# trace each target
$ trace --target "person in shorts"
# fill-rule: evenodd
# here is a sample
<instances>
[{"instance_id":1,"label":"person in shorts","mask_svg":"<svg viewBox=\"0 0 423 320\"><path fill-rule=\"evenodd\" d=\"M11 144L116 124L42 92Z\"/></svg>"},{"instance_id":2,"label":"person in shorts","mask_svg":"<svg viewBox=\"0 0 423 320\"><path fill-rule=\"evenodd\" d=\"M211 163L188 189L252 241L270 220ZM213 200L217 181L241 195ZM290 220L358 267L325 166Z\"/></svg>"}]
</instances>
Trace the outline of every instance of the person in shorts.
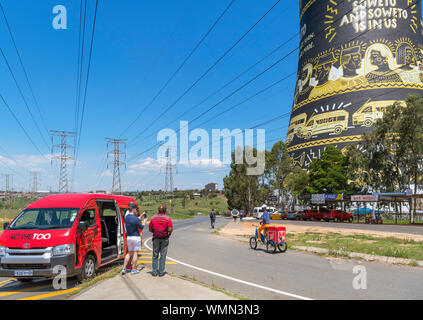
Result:
<instances>
[{"instance_id":1,"label":"person in shorts","mask_svg":"<svg viewBox=\"0 0 423 320\"><path fill-rule=\"evenodd\" d=\"M137 268L137 253L141 248L141 239L139 230L143 230L144 226L141 222L139 218L134 215L137 211L137 206L133 203L129 203L129 213L125 217L125 225L127 236L127 253L125 257L122 272L123 276L127 271L126 267L131 260L132 267L131 274L139 273L139 270Z\"/></svg>"}]
</instances>

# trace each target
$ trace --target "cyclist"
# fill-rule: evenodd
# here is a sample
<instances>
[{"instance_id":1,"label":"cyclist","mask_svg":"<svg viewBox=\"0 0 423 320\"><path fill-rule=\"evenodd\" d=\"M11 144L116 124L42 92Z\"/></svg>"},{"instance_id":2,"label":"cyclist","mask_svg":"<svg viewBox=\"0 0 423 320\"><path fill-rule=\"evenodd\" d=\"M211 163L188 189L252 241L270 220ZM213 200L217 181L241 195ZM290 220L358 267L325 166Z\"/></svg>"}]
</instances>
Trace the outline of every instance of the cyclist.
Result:
<instances>
[{"instance_id":1,"label":"cyclist","mask_svg":"<svg viewBox=\"0 0 423 320\"><path fill-rule=\"evenodd\" d=\"M267 205L263 205L262 208L263 211L262 220L260 223L260 225L258 228L259 239L257 240L261 241L261 239L260 234L267 229L270 225L270 216L266 206Z\"/></svg>"}]
</instances>

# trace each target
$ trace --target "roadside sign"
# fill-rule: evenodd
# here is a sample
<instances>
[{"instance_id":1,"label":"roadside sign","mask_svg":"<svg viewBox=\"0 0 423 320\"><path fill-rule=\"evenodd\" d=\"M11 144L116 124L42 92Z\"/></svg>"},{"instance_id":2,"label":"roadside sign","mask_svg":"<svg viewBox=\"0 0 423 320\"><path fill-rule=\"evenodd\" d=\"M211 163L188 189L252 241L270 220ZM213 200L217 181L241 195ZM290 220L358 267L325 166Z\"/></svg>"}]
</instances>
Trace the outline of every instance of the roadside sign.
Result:
<instances>
[{"instance_id":1,"label":"roadside sign","mask_svg":"<svg viewBox=\"0 0 423 320\"><path fill-rule=\"evenodd\" d=\"M378 196L376 195L352 195L351 197L351 201L362 202L377 202L378 200Z\"/></svg>"},{"instance_id":2,"label":"roadside sign","mask_svg":"<svg viewBox=\"0 0 423 320\"><path fill-rule=\"evenodd\" d=\"M314 204L324 204L325 202L325 194L312 194L311 202Z\"/></svg>"},{"instance_id":3,"label":"roadside sign","mask_svg":"<svg viewBox=\"0 0 423 320\"><path fill-rule=\"evenodd\" d=\"M268 200L270 202L277 202L277 196L270 196Z\"/></svg>"}]
</instances>

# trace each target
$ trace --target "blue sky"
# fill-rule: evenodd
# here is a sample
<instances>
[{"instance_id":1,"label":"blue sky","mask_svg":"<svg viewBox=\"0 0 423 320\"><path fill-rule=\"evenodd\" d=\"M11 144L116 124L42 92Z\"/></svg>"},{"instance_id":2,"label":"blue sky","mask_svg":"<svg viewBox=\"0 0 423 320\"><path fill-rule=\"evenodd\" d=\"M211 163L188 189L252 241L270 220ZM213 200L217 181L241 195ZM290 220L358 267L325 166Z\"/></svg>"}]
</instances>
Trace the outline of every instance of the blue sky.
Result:
<instances>
[{"instance_id":1,"label":"blue sky","mask_svg":"<svg viewBox=\"0 0 423 320\"><path fill-rule=\"evenodd\" d=\"M179 130L179 120L191 120L298 46L298 36L222 91L183 117L178 117L292 36L298 34L298 0L283 0L202 80L158 121L148 127L157 116L170 105L259 19L277 1L273 0L237 0L168 86L124 136L119 136L150 101L178 67L230 2L221 0L209 1L122 1L116 2L100 0L99 5L83 126L72 191L88 191L94 189L112 189L112 167L107 168L105 159L106 137L128 139L126 169L122 168L123 190L163 189L165 177L156 158L157 148L144 153L138 159L133 157L157 144L157 132L172 120L177 119L169 128ZM74 130L80 0L35 1L25 0L4 0L3 5L41 110L43 125L32 98L3 18L0 15L0 32L1 46L13 70L30 108L47 143L51 143L44 126L49 130ZM40 170L40 190L58 189L58 163L49 161L50 149L44 142L32 120L4 62L0 56L0 94L4 97L44 156L34 147L0 100L0 115L2 122L0 129L0 172L14 174L13 187L17 190L27 190L30 186L30 170ZM246 129L291 110L296 77L291 77L220 117L200 126L211 134L212 129ZM298 58L297 51L285 60L191 125L190 129L275 82L296 71ZM202 188L207 182L217 182L220 188L224 185L222 179L230 171L218 161L211 163L179 164L174 180L175 188ZM284 139L289 118L285 117L266 126L266 147L270 148L277 139ZM67 10L67 30L57 30L52 27L53 9L57 5L64 5ZM83 82L85 77L95 0L88 0L88 16L85 47ZM133 138L145 129L149 128L134 145ZM69 164L68 176L72 177L73 164Z\"/></svg>"}]
</instances>

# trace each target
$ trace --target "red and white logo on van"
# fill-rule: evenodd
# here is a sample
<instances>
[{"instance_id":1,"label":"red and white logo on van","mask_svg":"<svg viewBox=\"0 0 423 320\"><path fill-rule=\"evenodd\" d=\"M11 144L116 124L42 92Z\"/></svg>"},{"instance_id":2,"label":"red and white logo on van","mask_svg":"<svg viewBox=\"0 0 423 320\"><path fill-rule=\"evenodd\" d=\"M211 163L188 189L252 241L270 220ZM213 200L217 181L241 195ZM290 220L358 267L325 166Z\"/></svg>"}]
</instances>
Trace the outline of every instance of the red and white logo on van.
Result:
<instances>
[{"instance_id":1,"label":"red and white logo on van","mask_svg":"<svg viewBox=\"0 0 423 320\"><path fill-rule=\"evenodd\" d=\"M23 248L28 249L30 247L30 243L24 243L23 246Z\"/></svg>"},{"instance_id":2,"label":"red and white logo on van","mask_svg":"<svg viewBox=\"0 0 423 320\"><path fill-rule=\"evenodd\" d=\"M51 234L50 233L42 234L38 233L34 233L33 238L35 240L49 240L51 238Z\"/></svg>"}]
</instances>

